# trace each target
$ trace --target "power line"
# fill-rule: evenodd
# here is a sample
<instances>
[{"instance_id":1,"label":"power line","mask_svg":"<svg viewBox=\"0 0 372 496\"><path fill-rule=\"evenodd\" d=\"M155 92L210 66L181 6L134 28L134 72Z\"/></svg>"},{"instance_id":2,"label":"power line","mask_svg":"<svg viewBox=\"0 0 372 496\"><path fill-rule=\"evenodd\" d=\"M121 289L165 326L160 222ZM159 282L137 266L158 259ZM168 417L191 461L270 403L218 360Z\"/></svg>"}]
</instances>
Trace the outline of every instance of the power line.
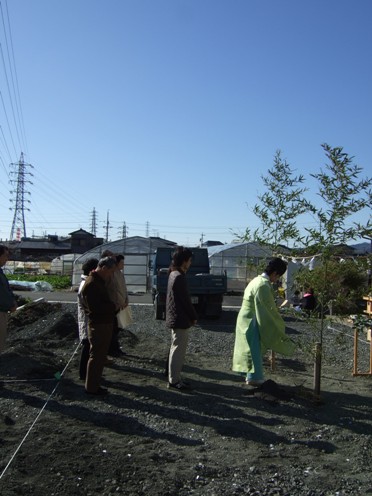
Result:
<instances>
[{"instance_id":1,"label":"power line","mask_svg":"<svg viewBox=\"0 0 372 496\"><path fill-rule=\"evenodd\" d=\"M16 149L14 141L13 136L10 125L8 115L6 109L5 103L3 97L2 93L0 90L0 95L2 103L5 116L8 126L9 132L13 146L15 154L15 157L17 154ZM4 137L5 139L5 136Z\"/></svg>"},{"instance_id":2,"label":"power line","mask_svg":"<svg viewBox=\"0 0 372 496\"><path fill-rule=\"evenodd\" d=\"M21 100L19 88L18 78L16 65L11 27L7 0L5 0L6 9L8 25L9 35L11 50L13 65L15 81L16 85L14 87L13 71L12 74L12 79L13 87L17 109L18 117L20 125L20 129L24 139L23 148L27 153L28 149L24 121ZM10 68L12 67L10 60L8 45L7 43L8 56ZM4 29L5 32L5 26Z\"/></svg>"}]
</instances>

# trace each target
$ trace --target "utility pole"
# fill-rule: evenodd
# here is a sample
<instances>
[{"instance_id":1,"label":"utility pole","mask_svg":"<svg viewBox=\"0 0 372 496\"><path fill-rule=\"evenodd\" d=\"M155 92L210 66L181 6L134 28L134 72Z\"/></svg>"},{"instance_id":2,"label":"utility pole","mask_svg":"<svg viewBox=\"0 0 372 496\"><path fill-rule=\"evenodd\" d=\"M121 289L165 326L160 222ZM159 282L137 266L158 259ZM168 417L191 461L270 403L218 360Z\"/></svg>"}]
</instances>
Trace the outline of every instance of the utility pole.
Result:
<instances>
[{"instance_id":1,"label":"utility pole","mask_svg":"<svg viewBox=\"0 0 372 496\"><path fill-rule=\"evenodd\" d=\"M33 167L32 165L24 162L24 155L22 151L21 154L20 159L18 163L12 163L11 166L13 166L15 170L10 172L10 174L16 177L10 180L10 184L16 184L16 189L10 192L10 193L15 195L15 198L10 200L14 205L14 207L10 207L10 210L14 210L14 214L10 236L10 241L14 240L14 236L16 233L16 238L19 242L22 236L27 237L26 231L25 216L24 214L25 210L30 211L30 209L25 207L25 203L30 203L30 200L26 199L24 196L31 193L25 189L27 183L30 184L34 184L26 178L30 176L34 175L26 169L29 167Z\"/></svg>"},{"instance_id":2,"label":"utility pole","mask_svg":"<svg viewBox=\"0 0 372 496\"><path fill-rule=\"evenodd\" d=\"M91 216L91 224L90 231L95 237L97 233L97 213L95 207L93 207L93 210Z\"/></svg>"}]
</instances>

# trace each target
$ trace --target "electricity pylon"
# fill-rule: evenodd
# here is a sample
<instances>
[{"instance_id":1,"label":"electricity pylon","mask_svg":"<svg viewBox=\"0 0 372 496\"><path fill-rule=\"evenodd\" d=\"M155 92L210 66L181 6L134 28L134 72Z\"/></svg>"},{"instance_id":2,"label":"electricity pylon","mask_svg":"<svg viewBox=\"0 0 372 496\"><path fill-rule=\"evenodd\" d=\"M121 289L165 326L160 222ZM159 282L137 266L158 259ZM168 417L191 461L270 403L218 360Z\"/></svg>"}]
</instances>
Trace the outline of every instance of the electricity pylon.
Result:
<instances>
[{"instance_id":1,"label":"electricity pylon","mask_svg":"<svg viewBox=\"0 0 372 496\"><path fill-rule=\"evenodd\" d=\"M10 193L15 195L14 199L9 200L15 205L9 209L14 210L14 214L10 236L10 241L14 240L15 233L18 241L23 237L26 237L25 210L30 212L30 209L25 207L25 203L30 203L30 199L26 199L26 195L30 195L30 191L26 191L26 184L34 184L26 178L30 176L34 175L26 169L29 167L33 167L32 165L24 162L24 155L22 151L21 154L20 159L18 163L11 163L15 170L10 172L10 174L16 177L14 179L10 179L10 183L16 185L16 189L10 192Z\"/></svg>"},{"instance_id":2,"label":"electricity pylon","mask_svg":"<svg viewBox=\"0 0 372 496\"><path fill-rule=\"evenodd\" d=\"M93 210L91 216L91 231L90 231L95 237L97 233L97 213L95 207L93 207Z\"/></svg>"}]
</instances>

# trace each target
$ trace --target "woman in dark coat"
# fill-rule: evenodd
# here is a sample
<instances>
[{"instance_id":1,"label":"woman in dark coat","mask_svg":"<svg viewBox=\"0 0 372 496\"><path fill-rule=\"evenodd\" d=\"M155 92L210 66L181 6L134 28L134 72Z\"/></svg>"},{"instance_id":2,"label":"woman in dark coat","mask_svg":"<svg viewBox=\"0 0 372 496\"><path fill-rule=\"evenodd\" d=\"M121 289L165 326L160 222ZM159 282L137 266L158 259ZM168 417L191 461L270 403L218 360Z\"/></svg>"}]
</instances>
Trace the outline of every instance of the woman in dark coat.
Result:
<instances>
[{"instance_id":1,"label":"woman in dark coat","mask_svg":"<svg viewBox=\"0 0 372 496\"><path fill-rule=\"evenodd\" d=\"M189 389L189 385L181 380L181 373L186 353L189 336L189 328L197 323L197 314L192 304L187 285L186 273L191 264L192 258L192 253L190 249L179 246L173 254L172 261L169 271L166 302L166 326L171 329L171 344L169 353L168 372L168 387L180 390Z\"/></svg>"}]
</instances>

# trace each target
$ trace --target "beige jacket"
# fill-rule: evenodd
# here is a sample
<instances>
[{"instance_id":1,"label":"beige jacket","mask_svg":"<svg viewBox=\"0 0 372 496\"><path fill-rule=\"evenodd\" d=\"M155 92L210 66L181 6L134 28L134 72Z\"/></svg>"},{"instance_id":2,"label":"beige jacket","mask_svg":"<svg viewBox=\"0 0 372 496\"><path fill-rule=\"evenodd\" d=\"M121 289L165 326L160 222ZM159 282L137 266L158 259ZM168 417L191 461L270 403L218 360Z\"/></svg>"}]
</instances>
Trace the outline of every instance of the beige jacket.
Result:
<instances>
[{"instance_id":1,"label":"beige jacket","mask_svg":"<svg viewBox=\"0 0 372 496\"><path fill-rule=\"evenodd\" d=\"M121 270L115 271L111 280L107 282L107 289L109 293L110 298L115 304L116 310L123 308L128 305L128 296L126 284L124 275Z\"/></svg>"}]
</instances>

